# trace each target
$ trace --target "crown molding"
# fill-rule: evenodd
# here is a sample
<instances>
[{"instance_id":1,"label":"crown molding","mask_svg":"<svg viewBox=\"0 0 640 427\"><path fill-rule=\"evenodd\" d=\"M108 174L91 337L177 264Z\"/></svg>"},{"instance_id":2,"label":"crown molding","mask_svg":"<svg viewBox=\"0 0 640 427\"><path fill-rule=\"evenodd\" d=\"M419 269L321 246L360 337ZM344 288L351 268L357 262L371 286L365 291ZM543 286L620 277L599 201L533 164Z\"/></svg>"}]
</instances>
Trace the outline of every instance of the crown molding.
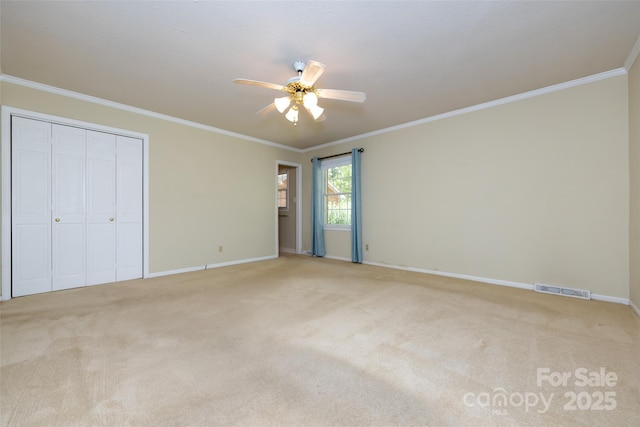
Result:
<instances>
[{"instance_id":1,"label":"crown molding","mask_svg":"<svg viewBox=\"0 0 640 427\"><path fill-rule=\"evenodd\" d=\"M287 146L270 141L257 138L194 122L124 104L111 101L96 97L51 86L12 76L4 74L0 76L0 81L18 85L75 99L129 112L163 120L211 132L249 141L261 144L296 152L301 152L300 149Z\"/></svg>"},{"instance_id":2,"label":"crown molding","mask_svg":"<svg viewBox=\"0 0 640 427\"><path fill-rule=\"evenodd\" d=\"M428 123L526 99L618 76L628 74L627 63L631 66L640 52L640 37L626 61L624 67L550 86L499 99L402 124L311 147L304 149L300 149L253 137L178 118L107 100L34 82L27 80L7 75L0 75L0 81L11 83L106 106L172 122L257 143L300 153L305 153L370 137L417 126Z\"/></svg>"},{"instance_id":3,"label":"crown molding","mask_svg":"<svg viewBox=\"0 0 640 427\"><path fill-rule=\"evenodd\" d=\"M640 36L639 36L635 44L624 63L623 67L628 73L630 70L637 58L640 53Z\"/></svg>"},{"instance_id":4,"label":"crown molding","mask_svg":"<svg viewBox=\"0 0 640 427\"><path fill-rule=\"evenodd\" d=\"M605 72L538 89L472 106L421 119L355 136L312 147L302 150L303 153L350 142L373 136L379 135L436 121L469 113L534 97L549 93L560 91L569 88L627 74L627 72L623 67Z\"/></svg>"}]
</instances>

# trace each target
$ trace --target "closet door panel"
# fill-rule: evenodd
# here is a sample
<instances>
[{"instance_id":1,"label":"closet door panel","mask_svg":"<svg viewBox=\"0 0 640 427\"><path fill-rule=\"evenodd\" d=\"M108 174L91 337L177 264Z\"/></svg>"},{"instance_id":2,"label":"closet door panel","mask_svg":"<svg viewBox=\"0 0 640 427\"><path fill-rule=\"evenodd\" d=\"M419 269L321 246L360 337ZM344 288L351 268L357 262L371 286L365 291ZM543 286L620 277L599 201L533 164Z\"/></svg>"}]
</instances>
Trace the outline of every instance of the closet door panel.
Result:
<instances>
[{"instance_id":1,"label":"closet door panel","mask_svg":"<svg viewBox=\"0 0 640 427\"><path fill-rule=\"evenodd\" d=\"M50 226L37 224L21 224L14 227L12 235L14 242L12 265L13 269L12 296L16 297L46 292L51 292L51 255Z\"/></svg>"},{"instance_id":2,"label":"closet door panel","mask_svg":"<svg viewBox=\"0 0 640 427\"><path fill-rule=\"evenodd\" d=\"M116 190L115 186L116 174L116 135L99 132L87 131L87 277L87 285L93 285L116 281L116 225L115 221L116 207Z\"/></svg>"},{"instance_id":3,"label":"closet door panel","mask_svg":"<svg viewBox=\"0 0 640 427\"><path fill-rule=\"evenodd\" d=\"M51 123L17 117L12 117L12 233L12 297L21 296L51 291L51 184Z\"/></svg>"},{"instance_id":4,"label":"closet door panel","mask_svg":"<svg viewBox=\"0 0 640 427\"><path fill-rule=\"evenodd\" d=\"M117 176L116 181L117 191L117 281L142 277L143 256L142 251L142 188L143 183L142 166L142 141L139 139L117 136Z\"/></svg>"},{"instance_id":5,"label":"closet door panel","mask_svg":"<svg viewBox=\"0 0 640 427\"><path fill-rule=\"evenodd\" d=\"M78 128L54 124L52 129L53 143L52 205L53 227L52 237L53 241L53 281L52 290L58 290L84 286L86 282L86 238L85 229L86 225L85 196L86 131Z\"/></svg>"},{"instance_id":6,"label":"closet door panel","mask_svg":"<svg viewBox=\"0 0 640 427\"><path fill-rule=\"evenodd\" d=\"M73 288L85 286L85 265L84 254L81 252L85 245L85 237L84 226L79 224L58 224L54 226L55 233L53 239L54 266L53 271L54 275L53 280L53 290L57 290Z\"/></svg>"}]
</instances>

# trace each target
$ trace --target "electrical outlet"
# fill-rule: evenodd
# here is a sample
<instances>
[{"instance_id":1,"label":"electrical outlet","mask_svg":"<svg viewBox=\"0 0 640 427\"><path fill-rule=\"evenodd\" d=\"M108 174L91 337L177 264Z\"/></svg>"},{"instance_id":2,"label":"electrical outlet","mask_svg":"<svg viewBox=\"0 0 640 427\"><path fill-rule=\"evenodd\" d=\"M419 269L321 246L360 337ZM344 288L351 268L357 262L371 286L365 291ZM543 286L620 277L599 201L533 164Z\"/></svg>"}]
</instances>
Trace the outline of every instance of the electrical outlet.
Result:
<instances>
[{"instance_id":1,"label":"electrical outlet","mask_svg":"<svg viewBox=\"0 0 640 427\"><path fill-rule=\"evenodd\" d=\"M365 250L368 251L369 249L369 244L366 244L365 246Z\"/></svg>"},{"instance_id":2,"label":"electrical outlet","mask_svg":"<svg viewBox=\"0 0 640 427\"><path fill-rule=\"evenodd\" d=\"M219 253L222 253L223 251L223 247L221 244L219 247Z\"/></svg>"}]
</instances>

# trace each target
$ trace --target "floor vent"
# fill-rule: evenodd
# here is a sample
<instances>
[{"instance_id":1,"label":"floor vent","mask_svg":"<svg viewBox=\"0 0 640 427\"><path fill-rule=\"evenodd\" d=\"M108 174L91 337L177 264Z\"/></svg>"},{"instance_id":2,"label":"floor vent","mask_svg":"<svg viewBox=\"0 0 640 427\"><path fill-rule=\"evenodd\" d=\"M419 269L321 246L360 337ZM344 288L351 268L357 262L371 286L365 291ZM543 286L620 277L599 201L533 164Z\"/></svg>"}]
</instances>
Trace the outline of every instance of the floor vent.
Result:
<instances>
[{"instance_id":1,"label":"floor vent","mask_svg":"<svg viewBox=\"0 0 640 427\"><path fill-rule=\"evenodd\" d=\"M559 295L567 296L577 298L589 300L590 298L590 291L563 287L542 284L536 283L534 291L545 293Z\"/></svg>"}]
</instances>

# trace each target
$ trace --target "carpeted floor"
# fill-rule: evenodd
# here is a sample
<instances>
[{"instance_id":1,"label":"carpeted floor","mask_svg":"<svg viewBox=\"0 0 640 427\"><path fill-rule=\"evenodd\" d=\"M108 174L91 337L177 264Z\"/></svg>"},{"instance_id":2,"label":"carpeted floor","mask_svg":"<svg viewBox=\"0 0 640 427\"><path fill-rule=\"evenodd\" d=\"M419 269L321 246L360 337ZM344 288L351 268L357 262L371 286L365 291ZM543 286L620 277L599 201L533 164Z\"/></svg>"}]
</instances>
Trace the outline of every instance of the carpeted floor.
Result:
<instances>
[{"instance_id":1,"label":"carpeted floor","mask_svg":"<svg viewBox=\"0 0 640 427\"><path fill-rule=\"evenodd\" d=\"M522 290L333 260L288 256L273 260L145 280L139 280L18 298L0 304L1 318L0 420L4 426L157 426L270 425L301 426L523 425L640 426L640 320L627 306L546 295Z\"/></svg>"}]
</instances>

